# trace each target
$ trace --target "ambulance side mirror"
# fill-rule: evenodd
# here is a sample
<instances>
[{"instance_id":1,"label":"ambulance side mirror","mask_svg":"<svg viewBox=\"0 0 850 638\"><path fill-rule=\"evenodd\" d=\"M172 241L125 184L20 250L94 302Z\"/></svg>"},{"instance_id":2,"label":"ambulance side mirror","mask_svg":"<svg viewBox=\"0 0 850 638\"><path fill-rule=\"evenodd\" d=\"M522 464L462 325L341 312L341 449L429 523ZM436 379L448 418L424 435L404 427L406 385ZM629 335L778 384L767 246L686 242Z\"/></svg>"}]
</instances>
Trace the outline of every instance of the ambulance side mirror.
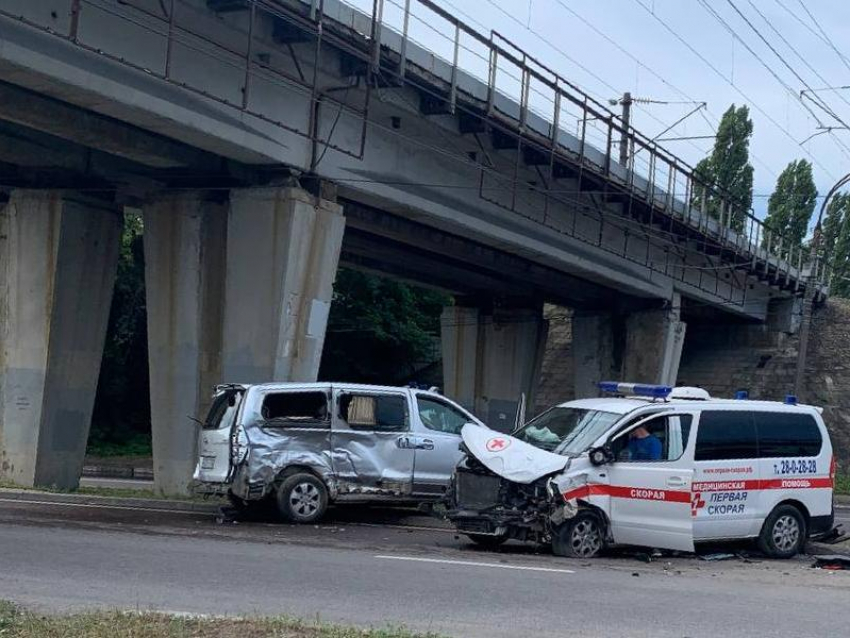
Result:
<instances>
[{"instance_id":1,"label":"ambulance side mirror","mask_svg":"<svg viewBox=\"0 0 850 638\"><path fill-rule=\"evenodd\" d=\"M597 466L604 465L614 460L614 454L608 446L601 446L591 449L589 452L589 459L592 465Z\"/></svg>"}]
</instances>

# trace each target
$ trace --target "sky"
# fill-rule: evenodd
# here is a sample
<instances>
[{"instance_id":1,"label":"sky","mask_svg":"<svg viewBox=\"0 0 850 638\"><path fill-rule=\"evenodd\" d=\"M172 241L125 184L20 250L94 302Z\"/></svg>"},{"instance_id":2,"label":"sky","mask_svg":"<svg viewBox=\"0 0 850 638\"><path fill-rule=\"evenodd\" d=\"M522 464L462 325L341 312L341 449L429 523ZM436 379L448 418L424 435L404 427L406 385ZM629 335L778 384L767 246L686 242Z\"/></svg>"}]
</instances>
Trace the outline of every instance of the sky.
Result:
<instances>
[{"instance_id":1,"label":"sky","mask_svg":"<svg viewBox=\"0 0 850 638\"><path fill-rule=\"evenodd\" d=\"M818 91L823 87L850 86L850 3L846 0L433 0L437 4L486 35L493 29L605 104L629 91L633 97L653 101L634 105L631 124L651 139L705 101L708 106L685 119L662 137L713 136L722 113L732 104L749 106L754 126L749 158L754 167L754 209L762 217L779 174L790 161L801 158L811 161L818 191L823 196L839 178L850 172L850 130L840 130L850 125L850 89ZM411 0L410 36L450 60L452 56L452 27L429 12L418 0ZM711 150L712 139L666 140L665 147L693 166ZM483 48L470 38L462 39L460 66L486 78ZM392 26L400 25L404 0L385 0L384 21ZM535 91L531 103L540 112L551 110L551 97ZM370 13L373 0L347 0ZM518 83L505 68L501 81L506 88ZM808 87L817 91L804 97L799 92ZM828 132L817 127L838 127Z\"/></svg>"}]
</instances>

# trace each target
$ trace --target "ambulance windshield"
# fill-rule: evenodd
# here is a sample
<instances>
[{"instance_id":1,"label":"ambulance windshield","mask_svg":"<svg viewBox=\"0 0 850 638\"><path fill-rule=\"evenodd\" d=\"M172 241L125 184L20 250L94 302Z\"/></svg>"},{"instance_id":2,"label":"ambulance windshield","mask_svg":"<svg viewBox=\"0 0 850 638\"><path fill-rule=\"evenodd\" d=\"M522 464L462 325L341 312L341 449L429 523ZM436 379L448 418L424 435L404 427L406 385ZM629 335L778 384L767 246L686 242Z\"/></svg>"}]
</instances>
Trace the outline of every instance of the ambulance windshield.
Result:
<instances>
[{"instance_id":1,"label":"ambulance windshield","mask_svg":"<svg viewBox=\"0 0 850 638\"><path fill-rule=\"evenodd\" d=\"M588 409L561 407L554 407L529 422L514 434L514 437L541 449L571 456L580 454L586 450L618 420L623 416L621 414Z\"/></svg>"}]
</instances>

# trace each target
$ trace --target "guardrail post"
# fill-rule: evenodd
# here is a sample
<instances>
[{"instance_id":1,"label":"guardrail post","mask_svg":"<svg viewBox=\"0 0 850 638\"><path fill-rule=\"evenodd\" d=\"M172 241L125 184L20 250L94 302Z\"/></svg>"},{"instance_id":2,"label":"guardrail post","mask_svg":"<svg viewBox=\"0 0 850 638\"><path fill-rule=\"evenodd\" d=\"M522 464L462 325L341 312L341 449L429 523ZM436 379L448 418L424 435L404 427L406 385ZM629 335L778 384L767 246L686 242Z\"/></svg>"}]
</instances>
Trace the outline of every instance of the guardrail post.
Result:
<instances>
[{"instance_id":1,"label":"guardrail post","mask_svg":"<svg viewBox=\"0 0 850 638\"><path fill-rule=\"evenodd\" d=\"M383 12L384 0L374 0L373 4L372 23L372 69L377 72L380 67L381 41L382 18Z\"/></svg>"},{"instance_id":2,"label":"guardrail post","mask_svg":"<svg viewBox=\"0 0 850 638\"><path fill-rule=\"evenodd\" d=\"M498 59L498 51L495 47L492 41L492 35L491 33L489 69L488 80L488 88L487 111L488 116L493 114L494 108L496 86Z\"/></svg>"},{"instance_id":3,"label":"guardrail post","mask_svg":"<svg viewBox=\"0 0 850 638\"><path fill-rule=\"evenodd\" d=\"M78 34L79 24L79 19L81 11L81 0L71 0L70 15L69 36L72 41L76 43Z\"/></svg>"},{"instance_id":4,"label":"guardrail post","mask_svg":"<svg viewBox=\"0 0 850 638\"><path fill-rule=\"evenodd\" d=\"M453 60L451 74L450 99L449 101L451 114L454 114L456 109L457 89L457 81L459 57L460 37L460 28L458 23L455 23L454 49L453 56Z\"/></svg>"},{"instance_id":5,"label":"guardrail post","mask_svg":"<svg viewBox=\"0 0 850 638\"><path fill-rule=\"evenodd\" d=\"M398 75L402 80L405 76L406 72L407 50L409 34L410 4L410 0L405 0L404 9L403 24L402 39L400 49L400 59Z\"/></svg>"},{"instance_id":6,"label":"guardrail post","mask_svg":"<svg viewBox=\"0 0 850 638\"><path fill-rule=\"evenodd\" d=\"M520 108L520 119L519 124L521 132L526 128L528 116L528 107L530 83L530 75L527 67L525 58L523 58L523 64L521 72L521 85Z\"/></svg>"},{"instance_id":7,"label":"guardrail post","mask_svg":"<svg viewBox=\"0 0 850 638\"><path fill-rule=\"evenodd\" d=\"M173 33L175 21L175 6L176 0L171 0L170 4L168 29L167 36L167 44L165 66L165 78L170 81L170 73L173 44Z\"/></svg>"},{"instance_id":8,"label":"guardrail post","mask_svg":"<svg viewBox=\"0 0 850 638\"><path fill-rule=\"evenodd\" d=\"M243 84L242 109L246 109L248 105L250 86L253 44L253 36L256 17L256 2L250 2L250 12L246 55L245 76Z\"/></svg>"}]
</instances>

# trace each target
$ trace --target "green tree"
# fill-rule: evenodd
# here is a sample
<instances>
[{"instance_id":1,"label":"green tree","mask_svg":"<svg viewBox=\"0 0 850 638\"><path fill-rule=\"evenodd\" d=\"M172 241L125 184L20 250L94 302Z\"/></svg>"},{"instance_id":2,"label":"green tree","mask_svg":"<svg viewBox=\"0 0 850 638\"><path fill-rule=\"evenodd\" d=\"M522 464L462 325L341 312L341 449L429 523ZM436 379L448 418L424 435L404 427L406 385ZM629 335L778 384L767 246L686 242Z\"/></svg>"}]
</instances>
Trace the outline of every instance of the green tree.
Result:
<instances>
[{"instance_id":1,"label":"green tree","mask_svg":"<svg viewBox=\"0 0 850 638\"><path fill-rule=\"evenodd\" d=\"M812 165L804 159L791 161L778 177L775 190L770 197L765 225L773 232L780 233L788 244L784 247L801 246L806 234L816 202L817 193L812 174Z\"/></svg>"},{"instance_id":2,"label":"green tree","mask_svg":"<svg viewBox=\"0 0 850 638\"><path fill-rule=\"evenodd\" d=\"M444 306L452 303L451 297L442 293L409 285L401 282L343 268L337 274L320 371L320 379L368 383L395 384L422 380L414 378L422 364L436 361L441 312Z\"/></svg>"},{"instance_id":3,"label":"green tree","mask_svg":"<svg viewBox=\"0 0 850 638\"><path fill-rule=\"evenodd\" d=\"M824 219L819 229L815 229L818 237L818 246L819 252L823 259L828 263L833 256L833 251L850 203L850 195L843 193L837 193L830 201L825 213Z\"/></svg>"},{"instance_id":4,"label":"green tree","mask_svg":"<svg viewBox=\"0 0 850 638\"><path fill-rule=\"evenodd\" d=\"M827 208L821 240L822 244L822 253L832 271L831 279L830 294L837 297L850 298L850 194L840 193L834 196Z\"/></svg>"},{"instance_id":5,"label":"green tree","mask_svg":"<svg viewBox=\"0 0 850 638\"><path fill-rule=\"evenodd\" d=\"M701 186L696 186L694 190L693 205L702 206L704 197L706 210L715 218L719 218L722 210L726 219L730 219L731 206L731 227L736 230L743 229L747 214L751 207L753 192L753 168L749 161L749 145L753 130L753 124L746 106L736 108L733 103L723 115L718 128L713 150L710 156L699 162L695 169L695 174L700 181L710 186L707 190ZM725 201L727 208L722 208Z\"/></svg>"}]
</instances>

